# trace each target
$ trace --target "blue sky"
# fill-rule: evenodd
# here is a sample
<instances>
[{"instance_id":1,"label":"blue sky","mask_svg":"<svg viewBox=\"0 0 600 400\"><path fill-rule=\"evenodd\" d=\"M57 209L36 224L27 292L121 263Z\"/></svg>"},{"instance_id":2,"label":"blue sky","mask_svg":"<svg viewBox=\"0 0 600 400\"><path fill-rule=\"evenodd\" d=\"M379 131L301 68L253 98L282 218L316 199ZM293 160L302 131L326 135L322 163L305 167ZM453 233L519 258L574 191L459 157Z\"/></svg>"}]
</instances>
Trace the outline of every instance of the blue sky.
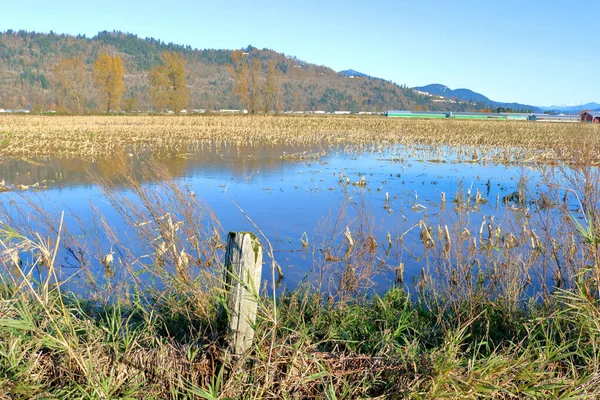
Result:
<instances>
[{"instance_id":1,"label":"blue sky","mask_svg":"<svg viewBox=\"0 0 600 400\"><path fill-rule=\"evenodd\" d=\"M120 30L198 48L241 48L249 44L261 48L268 48L340 70L349 68L411 86L441 83L453 88L467 87L498 101L516 101L535 105L578 104L600 100L600 49L593 43L598 41L600 1L477 1L473 0L351 1L304 0L286 1L155 1L66 1L30 0L24 2L1 0L0 5L0 30L19 29L93 36L100 30Z\"/></svg>"}]
</instances>

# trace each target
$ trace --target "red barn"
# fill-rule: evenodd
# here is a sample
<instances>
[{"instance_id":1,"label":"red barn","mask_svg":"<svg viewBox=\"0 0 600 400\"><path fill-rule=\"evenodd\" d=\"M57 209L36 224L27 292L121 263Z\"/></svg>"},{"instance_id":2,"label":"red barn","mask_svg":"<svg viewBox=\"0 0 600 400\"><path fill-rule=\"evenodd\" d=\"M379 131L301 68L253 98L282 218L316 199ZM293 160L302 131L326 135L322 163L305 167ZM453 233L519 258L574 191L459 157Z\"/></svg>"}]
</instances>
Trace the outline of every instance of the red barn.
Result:
<instances>
[{"instance_id":1,"label":"red barn","mask_svg":"<svg viewBox=\"0 0 600 400\"><path fill-rule=\"evenodd\" d=\"M600 123L600 112L584 112L581 116L581 121L585 122Z\"/></svg>"}]
</instances>

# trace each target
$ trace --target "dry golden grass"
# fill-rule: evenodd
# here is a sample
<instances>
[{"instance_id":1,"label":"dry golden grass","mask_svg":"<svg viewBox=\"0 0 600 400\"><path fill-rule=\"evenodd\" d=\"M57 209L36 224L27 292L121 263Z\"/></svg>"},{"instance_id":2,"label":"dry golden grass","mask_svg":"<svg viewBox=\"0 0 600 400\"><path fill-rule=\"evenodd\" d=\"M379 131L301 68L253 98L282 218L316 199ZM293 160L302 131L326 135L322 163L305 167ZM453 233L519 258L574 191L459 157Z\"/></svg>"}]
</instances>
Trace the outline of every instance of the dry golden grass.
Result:
<instances>
[{"instance_id":1,"label":"dry golden grass","mask_svg":"<svg viewBox=\"0 0 600 400\"><path fill-rule=\"evenodd\" d=\"M585 164L600 164L600 127L589 124L560 124L529 122L433 120L404 120L381 117L263 116L213 116L191 117L156 116L23 116L9 115L0 117L0 155L13 157L72 158L99 159L126 152L149 151L153 153L182 153L224 146L266 146L275 145L340 147L347 151L379 151L402 145L414 155L439 161L448 160L449 156L459 161L517 163L527 162Z\"/></svg>"}]
</instances>

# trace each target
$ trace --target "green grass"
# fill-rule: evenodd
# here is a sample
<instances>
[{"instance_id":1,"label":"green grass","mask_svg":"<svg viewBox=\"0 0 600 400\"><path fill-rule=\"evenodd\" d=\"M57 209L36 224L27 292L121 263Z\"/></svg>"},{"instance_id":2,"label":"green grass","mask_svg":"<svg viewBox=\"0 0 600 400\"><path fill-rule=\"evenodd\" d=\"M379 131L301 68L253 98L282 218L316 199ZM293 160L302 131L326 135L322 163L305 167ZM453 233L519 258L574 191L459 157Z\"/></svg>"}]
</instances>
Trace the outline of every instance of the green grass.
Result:
<instances>
[{"instance_id":1,"label":"green grass","mask_svg":"<svg viewBox=\"0 0 600 400\"><path fill-rule=\"evenodd\" d=\"M384 396L398 398L591 398L600 388L600 312L597 301L586 297L585 291L558 292L544 303L525 306L516 311L504 309L501 304L470 304L457 314L441 315L422 306L418 299L411 299L400 289L392 289L384 295L331 304L315 292L299 289L279 298L277 326L270 312L272 304L265 298L260 310L254 346L244 359L236 362L223 356L223 344L217 328L216 313L207 315L184 293L132 293L129 299L107 304L91 301L73 293L61 292L58 287L24 280L18 286L5 280L0 287L0 392L4 398L259 398L348 398ZM216 305L216 296L208 296L207 303Z\"/></svg>"},{"instance_id":2,"label":"green grass","mask_svg":"<svg viewBox=\"0 0 600 400\"><path fill-rule=\"evenodd\" d=\"M0 132L0 145L5 145L9 144L10 140L10 138L14 135L10 132Z\"/></svg>"}]
</instances>

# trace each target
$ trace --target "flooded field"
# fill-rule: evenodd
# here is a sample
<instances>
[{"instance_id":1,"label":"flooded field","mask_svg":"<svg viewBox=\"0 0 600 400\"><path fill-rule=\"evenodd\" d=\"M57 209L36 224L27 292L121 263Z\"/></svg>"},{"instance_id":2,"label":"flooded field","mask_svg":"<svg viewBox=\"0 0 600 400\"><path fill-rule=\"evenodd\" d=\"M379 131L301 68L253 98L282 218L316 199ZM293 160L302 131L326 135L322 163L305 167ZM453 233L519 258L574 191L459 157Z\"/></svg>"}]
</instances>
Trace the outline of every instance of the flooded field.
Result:
<instances>
[{"instance_id":1,"label":"flooded field","mask_svg":"<svg viewBox=\"0 0 600 400\"><path fill-rule=\"evenodd\" d=\"M260 232L266 252L263 279L283 290L306 286L337 297L385 291L397 284L410 291L445 290L453 298L484 291L488 296L510 296L512 301L535 294L546 294L572 283L581 264L595 254L582 244L581 231L589 228L598 205L597 187L600 140L596 127L588 124L559 125L490 121L401 121L383 118L325 117L124 117L12 117L0 118L2 198L5 245L3 261L6 269L23 262L44 275L43 265L58 261L57 273L73 287L107 296L104 286L124 288L133 283L143 285L162 275L195 279L203 274L219 277L227 231ZM28 238L13 246L10 237ZM267 272L277 268L277 277ZM169 278L158 285L170 285Z\"/></svg>"},{"instance_id":2,"label":"flooded field","mask_svg":"<svg viewBox=\"0 0 600 400\"><path fill-rule=\"evenodd\" d=\"M540 250L550 245L543 241L560 232L561 213L550 197L559 195L575 216L581 214L577 199L547 185L559 175L557 167L502 165L494 163L455 162L450 152L447 160L433 160L400 146L377 152L346 152L343 147L309 147L276 145L212 149L163 157L142 152L94 162L71 159L10 160L1 163L0 172L5 181L1 204L15 229L37 229L48 234L58 226L64 211L63 229L68 231L74 246L87 255L80 258L73 249L61 252L61 275L82 287L125 277L125 269L146 269L155 261L165 234L158 221L165 218L177 228L178 242L173 264L181 251L189 255L188 263L195 276L203 270L202 252L191 243L201 224L219 252L227 231L262 231L273 247L273 254L284 275L277 283L282 288L293 289L305 283L332 294L372 290L382 292L397 284L413 290L442 268L454 271L454 279L471 280L474 273L491 286L495 274L512 274L511 281L525 287L557 275ZM153 193L161 206L145 204L140 192ZM187 232L186 210L202 219ZM514 258L519 261L508 272L497 269ZM168 195L176 202L194 200L188 204L166 204ZM109 253L115 260L109 267L103 261ZM270 263L266 261L263 277L270 277ZM132 218L123 208L140 209ZM147 223L151 230L141 232L138 225ZM142 236L152 234L156 237L147 244ZM156 177L147 170L162 170ZM541 226L550 222L557 226Z\"/></svg>"}]
</instances>

